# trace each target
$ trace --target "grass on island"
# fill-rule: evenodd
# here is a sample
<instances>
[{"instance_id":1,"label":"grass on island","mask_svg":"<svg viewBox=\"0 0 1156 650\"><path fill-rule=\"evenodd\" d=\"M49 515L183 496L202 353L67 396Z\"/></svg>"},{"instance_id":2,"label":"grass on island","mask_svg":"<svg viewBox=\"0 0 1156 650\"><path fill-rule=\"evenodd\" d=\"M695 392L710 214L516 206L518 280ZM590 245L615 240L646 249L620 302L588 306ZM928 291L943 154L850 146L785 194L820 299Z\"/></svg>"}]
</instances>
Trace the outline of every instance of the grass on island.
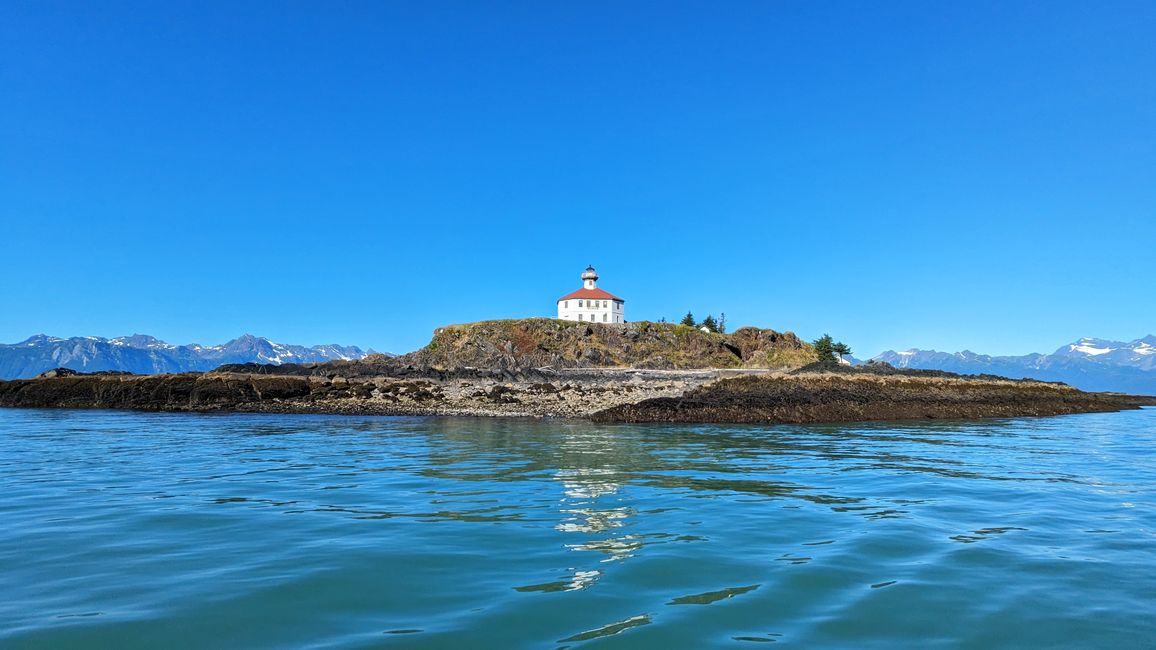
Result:
<instances>
[{"instance_id":1,"label":"grass on island","mask_svg":"<svg viewBox=\"0 0 1156 650\"><path fill-rule=\"evenodd\" d=\"M429 345L409 355L416 363L438 367L484 367L491 366L624 367L685 369L759 367L796 368L816 360L813 348L792 334L745 327L730 334L708 332L684 324L638 321L622 324L607 324L544 318L491 320L445 326L437 329Z\"/></svg>"}]
</instances>

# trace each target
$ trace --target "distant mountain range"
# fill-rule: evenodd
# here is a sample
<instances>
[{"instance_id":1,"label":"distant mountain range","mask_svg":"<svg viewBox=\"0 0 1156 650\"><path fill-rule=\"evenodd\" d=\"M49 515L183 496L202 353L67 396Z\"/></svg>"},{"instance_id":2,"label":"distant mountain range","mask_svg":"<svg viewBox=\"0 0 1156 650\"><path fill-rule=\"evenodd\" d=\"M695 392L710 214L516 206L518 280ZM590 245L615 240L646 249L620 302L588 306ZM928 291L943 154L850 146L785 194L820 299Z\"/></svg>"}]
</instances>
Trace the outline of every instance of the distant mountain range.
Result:
<instances>
[{"instance_id":1,"label":"distant mountain range","mask_svg":"<svg viewBox=\"0 0 1156 650\"><path fill-rule=\"evenodd\" d=\"M897 367L935 369L966 374L992 374L1015 378L1028 377L1048 381L1061 381L1085 390L1098 391L1115 391L1156 395L1156 336L1151 335L1129 342L1122 342L1091 338L1084 338L1060 348L1051 354L1031 354L1020 356L991 356L967 351L952 353L914 349L899 352L888 351L876 356L872 360L886 362Z\"/></svg>"},{"instance_id":2,"label":"distant mountain range","mask_svg":"<svg viewBox=\"0 0 1156 650\"><path fill-rule=\"evenodd\" d=\"M324 345L308 347L275 343L265 338L247 334L220 345L172 345L151 336L137 334L109 339L94 337L60 338L37 334L17 344L0 344L0 379L28 378L59 366L85 372L106 371L126 371L139 374L148 374L211 370L223 364L242 363L282 364L360 359L371 353L354 346Z\"/></svg>"}]
</instances>

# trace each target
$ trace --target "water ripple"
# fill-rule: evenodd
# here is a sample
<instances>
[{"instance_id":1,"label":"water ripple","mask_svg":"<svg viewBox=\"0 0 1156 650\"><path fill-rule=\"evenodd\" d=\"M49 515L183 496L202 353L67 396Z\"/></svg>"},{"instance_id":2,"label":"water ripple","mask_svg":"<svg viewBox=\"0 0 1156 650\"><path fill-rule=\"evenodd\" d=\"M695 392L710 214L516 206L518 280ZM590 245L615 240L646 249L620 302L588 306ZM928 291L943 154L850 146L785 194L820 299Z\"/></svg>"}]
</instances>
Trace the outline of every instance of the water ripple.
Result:
<instances>
[{"instance_id":1,"label":"water ripple","mask_svg":"<svg viewBox=\"0 0 1156 650\"><path fill-rule=\"evenodd\" d=\"M807 647L1066 646L1141 647L1156 637L1150 609L1156 589L1156 408L1127 413L995 421L806 426L606 426L566 421L155 414L82 411L0 411L0 647L196 647L527 647L596 644L623 647L719 647L790 640Z\"/></svg>"}]
</instances>

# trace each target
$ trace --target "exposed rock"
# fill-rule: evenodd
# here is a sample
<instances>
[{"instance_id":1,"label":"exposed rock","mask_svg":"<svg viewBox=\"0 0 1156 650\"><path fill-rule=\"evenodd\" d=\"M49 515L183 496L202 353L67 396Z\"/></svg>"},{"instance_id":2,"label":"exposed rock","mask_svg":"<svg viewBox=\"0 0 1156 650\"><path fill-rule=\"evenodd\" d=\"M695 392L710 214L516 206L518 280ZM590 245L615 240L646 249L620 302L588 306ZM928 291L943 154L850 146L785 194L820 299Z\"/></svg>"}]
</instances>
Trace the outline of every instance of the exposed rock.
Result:
<instances>
[{"instance_id":1,"label":"exposed rock","mask_svg":"<svg viewBox=\"0 0 1156 650\"><path fill-rule=\"evenodd\" d=\"M78 371L67 368L57 368L42 373L37 377L42 378L50 378L71 376L80 374Z\"/></svg>"},{"instance_id":2,"label":"exposed rock","mask_svg":"<svg viewBox=\"0 0 1156 650\"><path fill-rule=\"evenodd\" d=\"M682 325L641 321L622 324L596 324L550 319L522 319L518 320L488 321L439 328L426 348L392 360L398 364L421 368L453 368L472 367L518 369L547 367L560 368L625 367L656 369L734 368L739 367L794 368L815 360L812 348L793 334L755 328L743 328L732 334L717 334Z\"/></svg>"},{"instance_id":3,"label":"exposed rock","mask_svg":"<svg viewBox=\"0 0 1156 650\"><path fill-rule=\"evenodd\" d=\"M638 399L679 395L716 377L713 372L579 371L550 374L532 372L522 376L452 373L416 378L381 377L359 378L223 373L134 376L125 377L86 375L0 382L0 406L127 409L177 411L239 411L405 415L490 415L579 417Z\"/></svg>"},{"instance_id":4,"label":"exposed rock","mask_svg":"<svg viewBox=\"0 0 1156 650\"><path fill-rule=\"evenodd\" d=\"M87 373L64 367L59 367L39 374L37 377L44 378L65 377L83 375L101 375L122 376L135 374L130 372L124 371L106 370Z\"/></svg>"},{"instance_id":5,"label":"exposed rock","mask_svg":"<svg viewBox=\"0 0 1156 650\"><path fill-rule=\"evenodd\" d=\"M675 398L655 398L614 407L592 415L593 421L623 422L805 423L919 419L959 419L1053 415L1090 412L1107 412L1156 405L1156 398L1107 393L1087 393L1063 384L987 377L966 377L944 373L915 374L907 372L810 372L759 376L746 376L719 380Z\"/></svg>"},{"instance_id":6,"label":"exposed rock","mask_svg":"<svg viewBox=\"0 0 1156 650\"><path fill-rule=\"evenodd\" d=\"M722 373L746 373L752 371L577 369L503 374L449 372L425 376L360 378L222 373L137 376L81 375L0 382L0 406L131 409L177 411L237 411L403 415L453 415L591 417L598 421L665 422L823 422L923 418L962 418L1039 415L1118 410L1156 403L1156 398L1086 393L1061 384L948 376L919 376L903 370L892 374L841 372L774 373L718 379Z\"/></svg>"}]
</instances>

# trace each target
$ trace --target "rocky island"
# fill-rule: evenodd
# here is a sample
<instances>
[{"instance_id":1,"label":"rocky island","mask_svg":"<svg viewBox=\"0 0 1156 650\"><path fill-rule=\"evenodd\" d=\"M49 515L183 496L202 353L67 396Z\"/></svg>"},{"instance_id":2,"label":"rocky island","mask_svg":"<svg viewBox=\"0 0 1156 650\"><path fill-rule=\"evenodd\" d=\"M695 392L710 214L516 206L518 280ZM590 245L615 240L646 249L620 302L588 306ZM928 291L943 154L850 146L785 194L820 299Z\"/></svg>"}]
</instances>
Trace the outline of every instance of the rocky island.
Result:
<instances>
[{"instance_id":1,"label":"rocky island","mask_svg":"<svg viewBox=\"0 0 1156 650\"><path fill-rule=\"evenodd\" d=\"M450 326L438 329L427 347L400 357L373 355L359 360L273 366L253 364L225 365L210 372L151 375L116 373L86 374L60 369L33 379L0 382L0 407L105 408L168 411L225 411L401 415L463 415L586 418L601 422L668 422L791 423L905 419L1003 417L1113 411L1156 404L1156 398L1080 391L1064 384L893 368L883 364L857 368L818 362L812 347L790 332L745 327L727 335L667 323L592 324L549 319L523 319Z\"/></svg>"}]
</instances>

